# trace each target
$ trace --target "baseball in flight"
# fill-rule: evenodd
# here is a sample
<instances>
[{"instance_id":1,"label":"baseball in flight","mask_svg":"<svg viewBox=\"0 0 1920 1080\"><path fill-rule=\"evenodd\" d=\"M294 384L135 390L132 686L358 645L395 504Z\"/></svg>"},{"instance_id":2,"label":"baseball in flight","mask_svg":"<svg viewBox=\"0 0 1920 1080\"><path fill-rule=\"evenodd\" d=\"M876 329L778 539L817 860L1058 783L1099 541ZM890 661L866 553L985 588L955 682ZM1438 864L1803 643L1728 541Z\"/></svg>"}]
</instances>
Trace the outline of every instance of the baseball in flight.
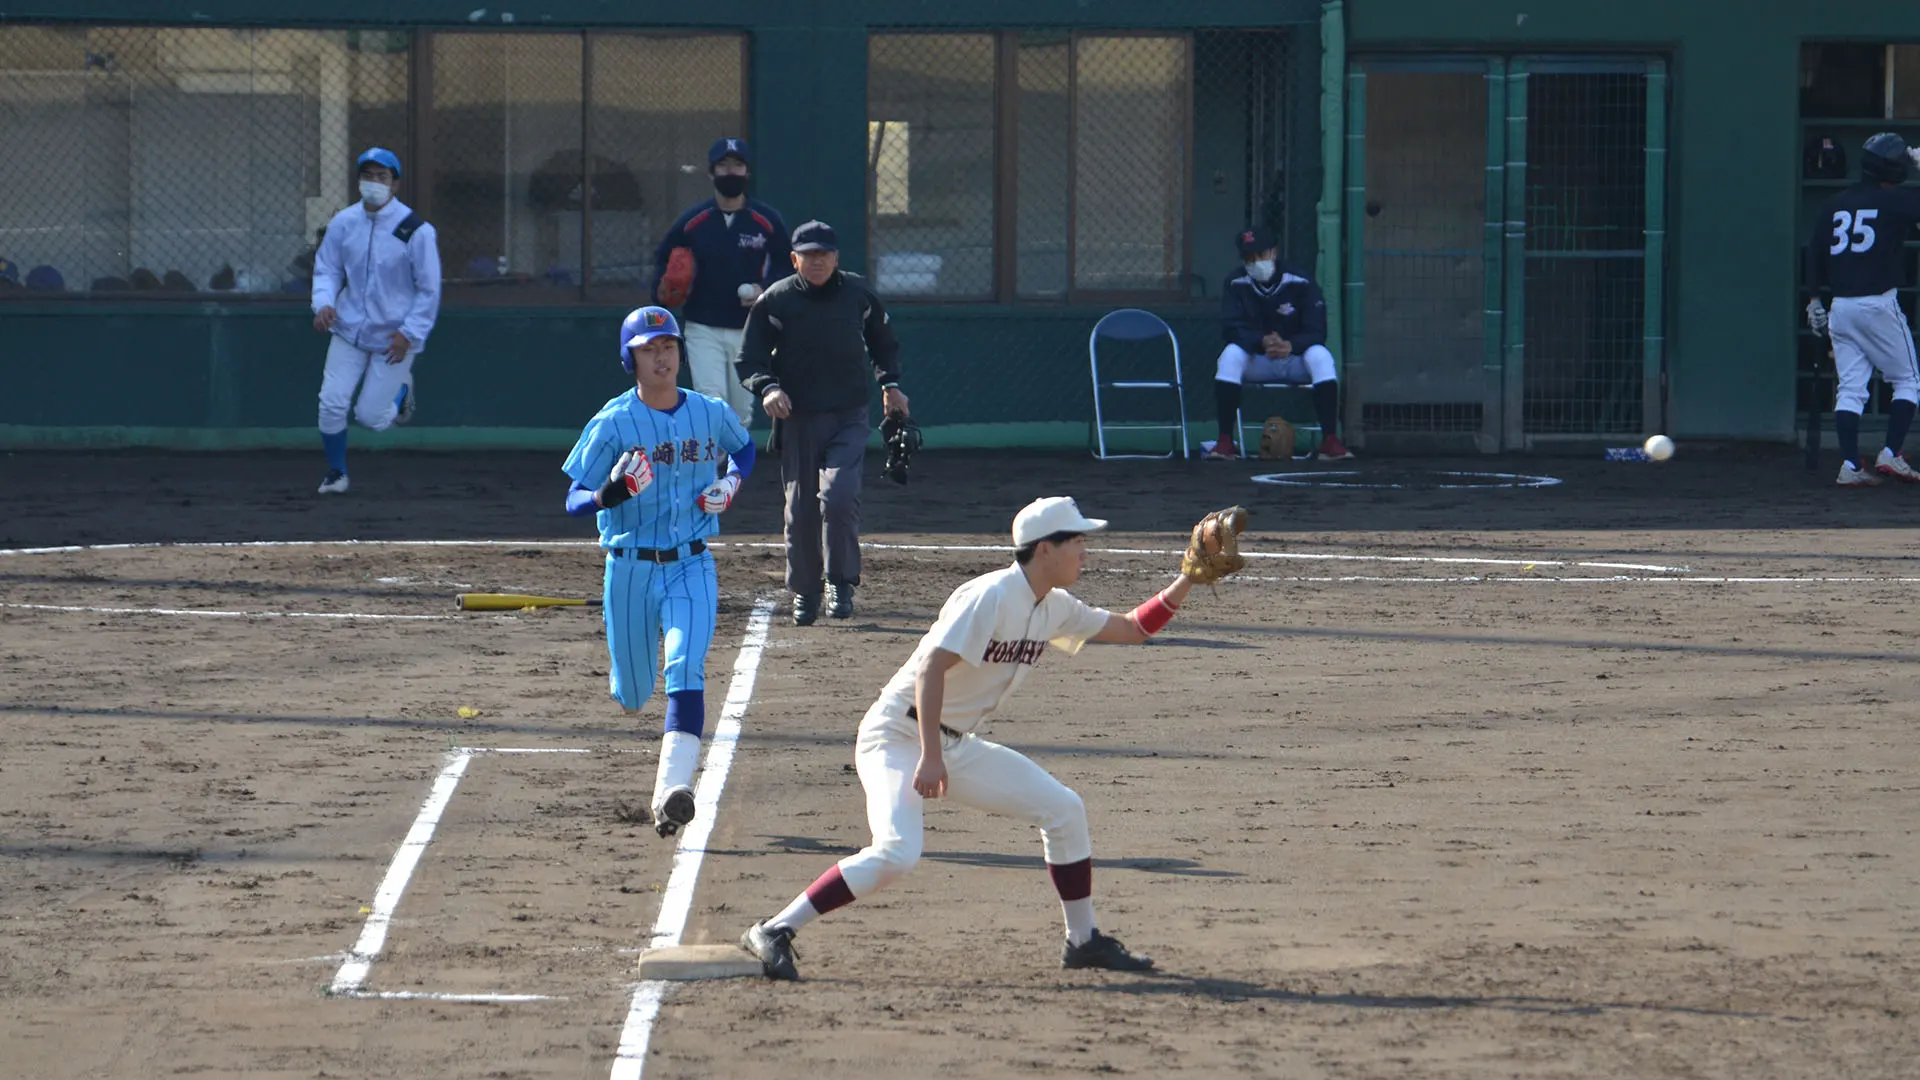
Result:
<instances>
[{"instance_id":1,"label":"baseball in flight","mask_svg":"<svg viewBox=\"0 0 1920 1080\"><path fill-rule=\"evenodd\" d=\"M1643 449L1648 458L1654 461L1665 461L1672 457L1675 451L1675 445L1672 439L1663 434L1652 436L1645 441Z\"/></svg>"}]
</instances>

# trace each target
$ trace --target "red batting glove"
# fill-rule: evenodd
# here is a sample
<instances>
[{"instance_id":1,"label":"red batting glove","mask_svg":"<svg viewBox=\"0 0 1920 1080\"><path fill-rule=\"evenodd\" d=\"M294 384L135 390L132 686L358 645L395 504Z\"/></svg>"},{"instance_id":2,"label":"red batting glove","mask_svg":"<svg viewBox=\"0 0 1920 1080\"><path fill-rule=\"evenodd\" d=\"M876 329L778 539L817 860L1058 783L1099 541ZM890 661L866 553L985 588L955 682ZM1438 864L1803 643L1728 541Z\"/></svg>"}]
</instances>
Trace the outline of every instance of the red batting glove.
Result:
<instances>
[{"instance_id":1,"label":"red batting glove","mask_svg":"<svg viewBox=\"0 0 1920 1080\"><path fill-rule=\"evenodd\" d=\"M729 508L740 487L740 479L737 474L724 476L708 487L701 493L697 500L700 509L709 514L720 514Z\"/></svg>"},{"instance_id":2,"label":"red batting glove","mask_svg":"<svg viewBox=\"0 0 1920 1080\"><path fill-rule=\"evenodd\" d=\"M630 496L638 495L651 485L654 479L652 464L645 450L635 447L625 452L615 464L609 479L621 481Z\"/></svg>"}]
</instances>

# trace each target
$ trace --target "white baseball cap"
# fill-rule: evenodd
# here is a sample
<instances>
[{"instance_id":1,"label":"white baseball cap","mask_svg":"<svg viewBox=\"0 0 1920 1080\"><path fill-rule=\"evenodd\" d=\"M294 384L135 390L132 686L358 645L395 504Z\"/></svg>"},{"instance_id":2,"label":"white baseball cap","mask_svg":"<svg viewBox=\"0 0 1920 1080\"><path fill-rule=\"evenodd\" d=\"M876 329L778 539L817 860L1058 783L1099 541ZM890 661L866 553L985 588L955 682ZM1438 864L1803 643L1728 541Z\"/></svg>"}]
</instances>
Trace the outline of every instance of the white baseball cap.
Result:
<instances>
[{"instance_id":1,"label":"white baseball cap","mask_svg":"<svg viewBox=\"0 0 1920 1080\"><path fill-rule=\"evenodd\" d=\"M1079 510L1071 497L1047 497L1034 500L1022 509L1013 520L1012 532L1014 547L1020 548L1059 532L1090 533L1105 529L1109 523L1105 520L1087 518Z\"/></svg>"}]
</instances>

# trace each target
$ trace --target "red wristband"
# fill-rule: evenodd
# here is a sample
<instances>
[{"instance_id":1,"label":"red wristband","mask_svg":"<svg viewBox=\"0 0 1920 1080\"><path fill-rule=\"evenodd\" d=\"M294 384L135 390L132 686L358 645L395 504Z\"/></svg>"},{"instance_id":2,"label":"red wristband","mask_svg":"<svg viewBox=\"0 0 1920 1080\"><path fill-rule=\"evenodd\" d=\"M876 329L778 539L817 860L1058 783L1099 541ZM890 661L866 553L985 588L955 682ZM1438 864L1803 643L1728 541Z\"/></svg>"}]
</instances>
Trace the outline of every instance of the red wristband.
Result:
<instances>
[{"instance_id":1,"label":"red wristband","mask_svg":"<svg viewBox=\"0 0 1920 1080\"><path fill-rule=\"evenodd\" d=\"M1162 629L1172 620L1176 609L1166 603L1162 595L1158 593L1137 607L1131 614L1135 622L1146 635L1150 636Z\"/></svg>"}]
</instances>

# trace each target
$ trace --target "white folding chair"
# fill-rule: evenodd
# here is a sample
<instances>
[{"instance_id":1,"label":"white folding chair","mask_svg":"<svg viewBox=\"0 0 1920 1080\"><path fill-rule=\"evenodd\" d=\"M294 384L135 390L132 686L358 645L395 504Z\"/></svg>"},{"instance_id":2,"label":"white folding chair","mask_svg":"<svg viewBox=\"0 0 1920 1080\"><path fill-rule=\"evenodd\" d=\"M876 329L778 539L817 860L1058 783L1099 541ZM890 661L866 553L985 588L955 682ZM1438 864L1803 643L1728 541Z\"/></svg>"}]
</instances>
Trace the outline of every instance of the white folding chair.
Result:
<instances>
[{"instance_id":1,"label":"white folding chair","mask_svg":"<svg viewBox=\"0 0 1920 1080\"><path fill-rule=\"evenodd\" d=\"M1158 316L1140 309L1120 309L1109 313L1097 322L1089 337L1089 358L1093 392L1096 457L1100 459L1189 457L1178 341L1170 327ZM1102 381L1099 353L1102 338L1117 342L1150 342L1164 337L1171 348L1170 378L1133 378L1131 373L1111 381ZM1178 418L1177 423L1152 420L1107 420L1102 391L1114 390L1162 392L1171 391ZM1173 433L1172 447L1167 454L1109 453L1105 436L1108 431L1168 431Z\"/></svg>"}]
</instances>

